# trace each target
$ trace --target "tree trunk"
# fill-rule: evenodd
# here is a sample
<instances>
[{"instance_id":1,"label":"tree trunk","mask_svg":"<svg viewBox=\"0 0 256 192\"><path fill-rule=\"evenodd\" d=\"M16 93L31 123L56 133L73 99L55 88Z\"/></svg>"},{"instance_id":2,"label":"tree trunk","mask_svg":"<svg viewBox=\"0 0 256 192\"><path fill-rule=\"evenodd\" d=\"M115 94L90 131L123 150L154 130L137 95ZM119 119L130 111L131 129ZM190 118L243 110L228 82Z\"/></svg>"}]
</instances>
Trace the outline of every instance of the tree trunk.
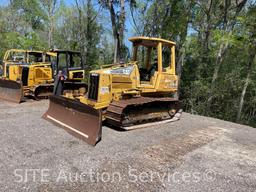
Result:
<instances>
[{"instance_id":1,"label":"tree trunk","mask_svg":"<svg viewBox=\"0 0 256 192\"><path fill-rule=\"evenodd\" d=\"M224 55L227 49L229 44L227 43L229 42L224 42L226 43L221 44L220 49L218 51L217 57L216 59L214 71L213 76L211 83L210 92L209 97L207 101L207 110L210 111L211 103L212 105L213 95L214 90L215 92L215 87L216 81L219 75L219 71L221 66L222 60L223 62Z\"/></svg>"},{"instance_id":2,"label":"tree trunk","mask_svg":"<svg viewBox=\"0 0 256 192\"><path fill-rule=\"evenodd\" d=\"M204 51L203 56L206 61L208 60L209 44L210 39L211 27L212 17L211 19L212 13L213 0L211 0L209 4L209 8L207 9L206 16L207 14L206 18L207 22L206 20L206 29L204 33L205 33L204 46Z\"/></svg>"},{"instance_id":3,"label":"tree trunk","mask_svg":"<svg viewBox=\"0 0 256 192\"><path fill-rule=\"evenodd\" d=\"M87 61L85 56L87 51L86 50L87 46L82 46L88 44L86 43L84 38L83 37L84 34L83 29L82 14L81 5L80 5L78 0L75 0L76 6L78 13L78 26L76 30L77 30L76 39L76 40L78 43L79 48L81 53L81 55L83 59L84 64L86 65Z\"/></svg>"},{"instance_id":4,"label":"tree trunk","mask_svg":"<svg viewBox=\"0 0 256 192\"><path fill-rule=\"evenodd\" d=\"M108 5L110 13L112 26L112 30L113 34L115 47L114 56L114 63L116 63L120 61L120 39L118 30L118 26L117 26L118 24L116 20L116 14L114 9L113 0L108 0Z\"/></svg>"},{"instance_id":5,"label":"tree trunk","mask_svg":"<svg viewBox=\"0 0 256 192\"><path fill-rule=\"evenodd\" d=\"M236 122L239 122L241 118L241 114L244 104L244 99L247 89L250 79L250 77L251 71L248 71L244 86L241 94L240 100L239 107L236 119Z\"/></svg>"},{"instance_id":6,"label":"tree trunk","mask_svg":"<svg viewBox=\"0 0 256 192\"><path fill-rule=\"evenodd\" d=\"M53 45L53 39L52 35L53 37L54 25L54 16L56 9L57 4L57 0L54 0L50 1L46 1L44 5L47 10L48 17L49 21L48 28L48 48L51 49Z\"/></svg>"},{"instance_id":7,"label":"tree trunk","mask_svg":"<svg viewBox=\"0 0 256 192\"><path fill-rule=\"evenodd\" d=\"M180 39L181 46L178 51L178 60L176 68L176 73L178 76L178 97L180 94L180 85L182 73L182 70L184 63L186 52L186 47L185 49L187 35L188 31L188 28L189 20L187 20L186 27L185 26L183 33L182 31Z\"/></svg>"},{"instance_id":8,"label":"tree trunk","mask_svg":"<svg viewBox=\"0 0 256 192\"><path fill-rule=\"evenodd\" d=\"M120 14L120 18L119 25L120 23L119 33L120 43L122 47L123 44L124 35L125 19L125 2L124 0L120 0L121 9Z\"/></svg>"},{"instance_id":9,"label":"tree trunk","mask_svg":"<svg viewBox=\"0 0 256 192\"><path fill-rule=\"evenodd\" d=\"M180 48L179 53L178 60L176 68L176 73L178 76L178 88L177 95L179 98L181 89L180 87L181 83L182 69L184 64L185 54L186 54L185 50L186 52L185 47L185 41L182 45L181 50Z\"/></svg>"},{"instance_id":10,"label":"tree trunk","mask_svg":"<svg viewBox=\"0 0 256 192\"><path fill-rule=\"evenodd\" d=\"M52 37L54 24L53 23L53 16L51 16L50 19L50 24L48 32L48 48L51 49L52 47Z\"/></svg>"},{"instance_id":11,"label":"tree trunk","mask_svg":"<svg viewBox=\"0 0 256 192\"><path fill-rule=\"evenodd\" d=\"M92 5L91 0L87 0L86 8L87 10L87 18L86 31L85 36L86 34L86 43L85 48L86 46L85 58L86 62L85 65L87 66L92 64L89 60L91 51L90 44L92 43L90 43L92 39L92 33L93 33L91 29L92 15Z\"/></svg>"}]
</instances>

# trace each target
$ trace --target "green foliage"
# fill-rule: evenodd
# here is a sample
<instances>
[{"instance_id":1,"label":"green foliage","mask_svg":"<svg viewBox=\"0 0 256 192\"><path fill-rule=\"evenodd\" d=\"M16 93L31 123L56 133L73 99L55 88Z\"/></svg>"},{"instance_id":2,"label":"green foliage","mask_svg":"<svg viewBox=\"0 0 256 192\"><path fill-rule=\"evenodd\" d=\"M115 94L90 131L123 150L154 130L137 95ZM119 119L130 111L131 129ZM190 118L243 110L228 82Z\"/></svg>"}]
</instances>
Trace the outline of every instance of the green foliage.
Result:
<instances>
[{"instance_id":1,"label":"green foliage","mask_svg":"<svg viewBox=\"0 0 256 192\"><path fill-rule=\"evenodd\" d=\"M231 121L236 121L242 91L244 87L248 71L248 65L249 59L252 54L253 47L256 37L256 7L255 2L249 2L245 5L243 1L206 1L200 0L198 1L154 0L147 10L145 15L141 15L145 21L144 25L144 34L151 36L156 36L173 40L177 42L177 58L176 56L177 66L182 65L181 81L180 86L180 97L183 102L184 110L192 113L211 116ZM255 61L252 69L248 88L247 88L240 122L255 126L256 122L256 109L255 103L256 97L255 90L256 88ZM216 69L217 64L220 66L213 86L212 80ZM182 57L184 57L184 63L179 63ZM212 100L209 108L209 101L210 95ZM138 9L141 9L138 5Z\"/></svg>"},{"instance_id":2,"label":"green foliage","mask_svg":"<svg viewBox=\"0 0 256 192\"><path fill-rule=\"evenodd\" d=\"M14 48L23 49L46 50L48 47L62 49L67 49L81 51L86 66L88 66L88 70L95 68L99 65L101 50L100 38L101 36L102 28L97 19L97 14L98 14L90 1L78 1L79 5L67 6L65 5L64 1L48 0L41 1L35 0L13 0L9 6L0 8L0 41L2 45L0 49L0 56L3 56L4 52L8 49ZM51 47L49 44L49 31L51 32L52 38ZM105 50L104 54L108 54ZM109 56L112 52L110 50Z\"/></svg>"},{"instance_id":3,"label":"green foliage","mask_svg":"<svg viewBox=\"0 0 256 192\"><path fill-rule=\"evenodd\" d=\"M209 49L207 52L208 63L203 63L201 59L204 53L204 47L202 47L204 39L198 38L197 34L187 37L186 58L185 64L183 68L181 87L181 97L183 98L185 109L189 112L205 115L209 115L215 117L231 121L236 121L240 98L245 82L248 71L248 64L252 47L251 42L255 37L256 30L255 25L255 6L249 7L240 14L236 21L232 20L229 22L236 22L235 27L231 30L225 30L217 26L210 30ZM256 118L255 101L256 97L255 93L256 85L255 72L256 64L254 59L254 66L251 72L251 78L245 96L245 101L243 107L241 121L239 122L255 126L256 122ZM219 46L224 43L228 43L228 48L224 54L219 73L214 90L212 105L209 112L208 110L207 105L208 96L211 86L211 81L217 54L219 53ZM202 26L206 24L201 21Z\"/></svg>"},{"instance_id":4,"label":"green foliage","mask_svg":"<svg viewBox=\"0 0 256 192\"><path fill-rule=\"evenodd\" d=\"M46 16L43 11L38 0L15 0L11 1L11 6L13 10L14 11L19 12L20 16L22 16L23 19L31 25L32 29L43 29L44 27L43 22L46 18Z\"/></svg>"}]
</instances>

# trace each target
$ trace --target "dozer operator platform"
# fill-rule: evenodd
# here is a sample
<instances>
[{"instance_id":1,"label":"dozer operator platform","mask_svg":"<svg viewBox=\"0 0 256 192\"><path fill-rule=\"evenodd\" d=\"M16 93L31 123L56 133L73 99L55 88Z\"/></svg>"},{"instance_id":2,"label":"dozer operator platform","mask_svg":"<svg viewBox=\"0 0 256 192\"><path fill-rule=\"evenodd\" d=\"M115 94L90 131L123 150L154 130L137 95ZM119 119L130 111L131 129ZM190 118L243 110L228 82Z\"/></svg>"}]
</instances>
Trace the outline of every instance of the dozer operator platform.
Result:
<instances>
[{"instance_id":1,"label":"dozer operator platform","mask_svg":"<svg viewBox=\"0 0 256 192\"><path fill-rule=\"evenodd\" d=\"M37 51L25 50L12 49L5 52L3 60L1 73L0 80L0 99L2 99L18 103L22 101L25 96L30 96L37 99L45 98L52 94L54 86L53 81L53 77L52 62L56 56L56 54L52 52Z\"/></svg>"},{"instance_id":2,"label":"dozer operator platform","mask_svg":"<svg viewBox=\"0 0 256 192\"><path fill-rule=\"evenodd\" d=\"M77 96L66 94L56 95L50 96L50 105L48 111L44 114L44 118L62 127L72 134L92 145L96 145L101 139L102 125L103 122L111 126L117 127L124 130L129 130L174 121L179 119L182 111L182 108L177 96L178 86L178 76L176 75L175 56L175 44L174 42L158 38L142 37L134 37L129 39L133 44L133 56L130 62L107 65L102 66L101 69L90 71L89 76L89 85L87 95Z\"/></svg>"}]
</instances>

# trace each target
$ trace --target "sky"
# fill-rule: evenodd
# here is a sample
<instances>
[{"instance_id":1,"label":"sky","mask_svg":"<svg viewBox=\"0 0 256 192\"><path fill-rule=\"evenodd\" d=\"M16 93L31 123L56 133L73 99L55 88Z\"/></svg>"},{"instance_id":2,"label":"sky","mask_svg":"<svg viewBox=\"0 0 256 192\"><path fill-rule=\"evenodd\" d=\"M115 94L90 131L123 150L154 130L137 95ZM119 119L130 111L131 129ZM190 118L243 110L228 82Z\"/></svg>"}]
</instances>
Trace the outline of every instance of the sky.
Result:
<instances>
[{"instance_id":1,"label":"sky","mask_svg":"<svg viewBox=\"0 0 256 192\"><path fill-rule=\"evenodd\" d=\"M5 5L10 1L8 0L1 0L0 3L1 7L3 5Z\"/></svg>"}]
</instances>

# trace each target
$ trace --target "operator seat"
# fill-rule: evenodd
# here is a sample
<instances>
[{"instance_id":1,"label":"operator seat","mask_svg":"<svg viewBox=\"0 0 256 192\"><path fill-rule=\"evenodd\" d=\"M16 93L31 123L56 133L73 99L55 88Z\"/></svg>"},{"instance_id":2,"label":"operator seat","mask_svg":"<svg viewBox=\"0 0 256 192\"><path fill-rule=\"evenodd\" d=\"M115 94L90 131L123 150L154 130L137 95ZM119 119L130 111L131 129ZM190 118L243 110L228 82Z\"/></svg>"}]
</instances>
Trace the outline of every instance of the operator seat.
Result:
<instances>
[{"instance_id":1,"label":"operator seat","mask_svg":"<svg viewBox=\"0 0 256 192\"><path fill-rule=\"evenodd\" d=\"M157 63L154 63L150 68L149 70L143 69L145 68L140 69L140 77L141 81L150 81L151 78L154 74L156 70L157 72L157 65L158 67Z\"/></svg>"},{"instance_id":2,"label":"operator seat","mask_svg":"<svg viewBox=\"0 0 256 192\"><path fill-rule=\"evenodd\" d=\"M148 79L149 81L154 74L156 70L157 72L157 63L154 63L151 67L148 72Z\"/></svg>"}]
</instances>

